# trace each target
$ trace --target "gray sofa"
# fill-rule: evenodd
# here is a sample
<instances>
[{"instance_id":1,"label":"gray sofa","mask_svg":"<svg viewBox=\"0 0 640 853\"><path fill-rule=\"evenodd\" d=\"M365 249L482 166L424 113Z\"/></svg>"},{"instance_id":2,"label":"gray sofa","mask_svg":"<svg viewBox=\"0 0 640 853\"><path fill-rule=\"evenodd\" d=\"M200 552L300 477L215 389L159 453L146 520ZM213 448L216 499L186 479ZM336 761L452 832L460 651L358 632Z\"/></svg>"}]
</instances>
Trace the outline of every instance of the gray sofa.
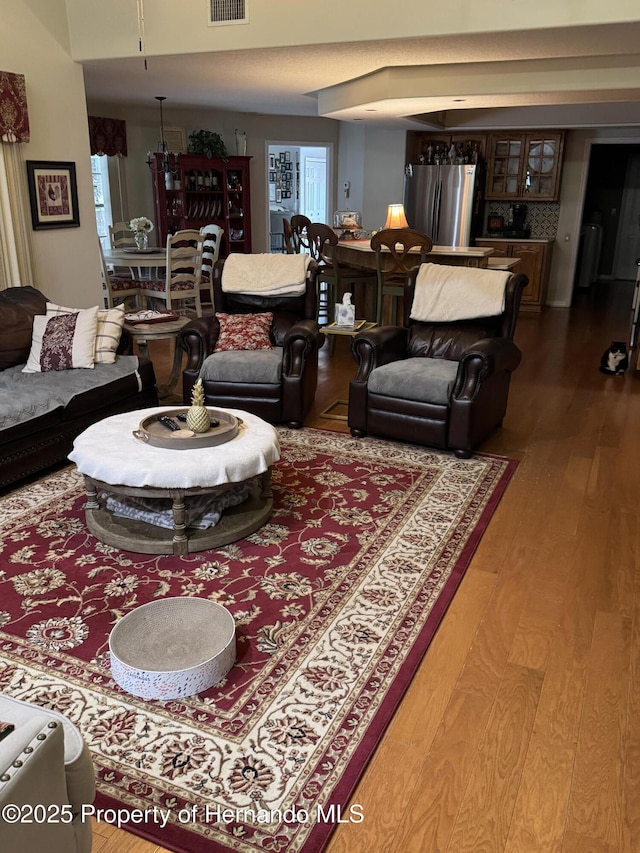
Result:
<instances>
[{"instance_id":1,"label":"gray sofa","mask_svg":"<svg viewBox=\"0 0 640 853\"><path fill-rule=\"evenodd\" d=\"M150 360L133 356L133 343L125 328L120 341L115 364L96 364L93 369L76 369L24 374L22 369L30 353L34 315L46 314L47 298L31 286L0 291L0 489L65 460L76 436L94 422L117 413L157 405L158 401L154 371Z\"/></svg>"}]
</instances>

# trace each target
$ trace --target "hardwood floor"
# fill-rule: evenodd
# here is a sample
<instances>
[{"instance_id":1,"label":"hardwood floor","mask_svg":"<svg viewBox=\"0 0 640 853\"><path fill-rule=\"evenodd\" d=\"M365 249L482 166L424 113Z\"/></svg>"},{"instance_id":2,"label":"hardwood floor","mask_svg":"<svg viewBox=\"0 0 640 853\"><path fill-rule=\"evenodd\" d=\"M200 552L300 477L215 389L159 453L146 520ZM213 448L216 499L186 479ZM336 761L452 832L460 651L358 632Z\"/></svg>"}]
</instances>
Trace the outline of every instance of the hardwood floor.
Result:
<instances>
[{"instance_id":1,"label":"hardwood floor","mask_svg":"<svg viewBox=\"0 0 640 853\"><path fill-rule=\"evenodd\" d=\"M541 316L521 315L515 337L524 358L513 378L509 410L503 426L481 449L520 460L519 468L485 534L462 583L416 675L351 799L363 807L364 823L339 825L327 848L330 853L612 853L640 851L640 573L638 569L640 492L640 375L606 376L598 372L600 356L611 340L627 338L633 285L617 282L583 295L572 310L548 309ZM352 367L346 341L338 340L333 358L323 351L320 383L309 426L346 431L345 422L324 419L320 414L333 400L346 399ZM161 848L119 831L96 827L95 853L160 853Z\"/></svg>"}]
</instances>

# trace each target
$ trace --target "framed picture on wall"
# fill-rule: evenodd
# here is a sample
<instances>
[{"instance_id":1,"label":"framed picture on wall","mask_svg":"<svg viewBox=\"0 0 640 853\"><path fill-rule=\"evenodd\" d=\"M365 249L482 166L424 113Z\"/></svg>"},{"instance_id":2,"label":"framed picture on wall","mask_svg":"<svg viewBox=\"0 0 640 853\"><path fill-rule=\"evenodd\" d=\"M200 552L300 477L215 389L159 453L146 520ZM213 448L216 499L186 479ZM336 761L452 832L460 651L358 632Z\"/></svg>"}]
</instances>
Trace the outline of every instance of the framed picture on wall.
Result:
<instances>
[{"instance_id":1,"label":"framed picture on wall","mask_svg":"<svg viewBox=\"0 0 640 853\"><path fill-rule=\"evenodd\" d=\"M270 184L269 187L269 201L275 201L276 199L276 191L275 184Z\"/></svg>"},{"instance_id":2,"label":"framed picture on wall","mask_svg":"<svg viewBox=\"0 0 640 853\"><path fill-rule=\"evenodd\" d=\"M291 161L291 155L290 151L286 151L285 154L285 162L290 163Z\"/></svg>"},{"instance_id":3,"label":"framed picture on wall","mask_svg":"<svg viewBox=\"0 0 640 853\"><path fill-rule=\"evenodd\" d=\"M269 169L271 170L275 169L275 155L271 154L269 156Z\"/></svg>"},{"instance_id":4,"label":"framed picture on wall","mask_svg":"<svg viewBox=\"0 0 640 853\"><path fill-rule=\"evenodd\" d=\"M279 157L280 163L284 163L285 161L285 152L280 152Z\"/></svg>"},{"instance_id":5,"label":"framed picture on wall","mask_svg":"<svg viewBox=\"0 0 640 853\"><path fill-rule=\"evenodd\" d=\"M39 230L57 228L76 227L80 225L79 217L75 162L26 161L32 223L33 230Z\"/></svg>"},{"instance_id":6,"label":"framed picture on wall","mask_svg":"<svg viewBox=\"0 0 640 853\"><path fill-rule=\"evenodd\" d=\"M275 201L278 203L282 201L282 191L279 189L277 189L275 195Z\"/></svg>"}]
</instances>

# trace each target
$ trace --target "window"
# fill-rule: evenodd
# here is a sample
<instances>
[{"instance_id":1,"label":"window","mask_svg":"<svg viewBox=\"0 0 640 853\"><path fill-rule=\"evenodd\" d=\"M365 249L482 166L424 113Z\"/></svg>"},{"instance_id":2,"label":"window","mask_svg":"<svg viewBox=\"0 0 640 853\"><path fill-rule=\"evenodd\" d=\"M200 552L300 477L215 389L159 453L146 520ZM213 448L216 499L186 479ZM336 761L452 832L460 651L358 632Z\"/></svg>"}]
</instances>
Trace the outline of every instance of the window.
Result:
<instances>
[{"instance_id":1,"label":"window","mask_svg":"<svg viewBox=\"0 0 640 853\"><path fill-rule=\"evenodd\" d=\"M91 159L94 196L94 202L98 236L104 249L108 249L110 245L109 234L109 227L112 223L112 216L108 169L108 160L107 156L92 155Z\"/></svg>"}]
</instances>

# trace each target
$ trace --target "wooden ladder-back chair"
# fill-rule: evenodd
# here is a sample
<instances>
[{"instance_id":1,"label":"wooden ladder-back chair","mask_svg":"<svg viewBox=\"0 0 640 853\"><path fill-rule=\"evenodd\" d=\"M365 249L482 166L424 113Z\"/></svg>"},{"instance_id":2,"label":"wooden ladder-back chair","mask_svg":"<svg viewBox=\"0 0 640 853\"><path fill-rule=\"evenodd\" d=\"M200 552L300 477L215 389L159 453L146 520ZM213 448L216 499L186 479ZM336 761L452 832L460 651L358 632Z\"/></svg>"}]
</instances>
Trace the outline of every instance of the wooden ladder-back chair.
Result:
<instances>
[{"instance_id":1,"label":"wooden ladder-back chair","mask_svg":"<svg viewBox=\"0 0 640 853\"><path fill-rule=\"evenodd\" d=\"M116 303L116 300L121 301L131 296L135 297L136 308L139 304L140 285L144 283L130 276L131 275L122 276L116 273L110 272L106 263L101 243L98 241L100 254L103 295L106 308L113 308Z\"/></svg>"},{"instance_id":2,"label":"wooden ladder-back chair","mask_svg":"<svg viewBox=\"0 0 640 853\"><path fill-rule=\"evenodd\" d=\"M219 258L224 231L223 228L213 223L201 227L200 232L203 237L203 246L202 265L200 285L201 294L206 291L209 297L212 309L214 305L213 282L213 267Z\"/></svg>"},{"instance_id":3,"label":"wooden ladder-back chair","mask_svg":"<svg viewBox=\"0 0 640 853\"><path fill-rule=\"evenodd\" d=\"M391 298L391 323L396 323L399 312L402 318L402 309L398 312L397 300L403 300L410 272L425 261L425 256L431 251L433 244L429 236L410 228L400 228L398 229L387 229L377 232L371 239L371 247L376 253L376 265L378 280L378 302L376 312L376 320L378 324L382 323L383 304L385 295Z\"/></svg>"},{"instance_id":4,"label":"wooden ladder-back chair","mask_svg":"<svg viewBox=\"0 0 640 853\"><path fill-rule=\"evenodd\" d=\"M145 280L140 282L140 292L143 296L163 300L167 310L173 310L173 303L188 299L194 299L197 317L202 317L200 293L204 238L200 231L193 229L186 229L167 236L166 251L166 272L164 278Z\"/></svg>"}]
</instances>

